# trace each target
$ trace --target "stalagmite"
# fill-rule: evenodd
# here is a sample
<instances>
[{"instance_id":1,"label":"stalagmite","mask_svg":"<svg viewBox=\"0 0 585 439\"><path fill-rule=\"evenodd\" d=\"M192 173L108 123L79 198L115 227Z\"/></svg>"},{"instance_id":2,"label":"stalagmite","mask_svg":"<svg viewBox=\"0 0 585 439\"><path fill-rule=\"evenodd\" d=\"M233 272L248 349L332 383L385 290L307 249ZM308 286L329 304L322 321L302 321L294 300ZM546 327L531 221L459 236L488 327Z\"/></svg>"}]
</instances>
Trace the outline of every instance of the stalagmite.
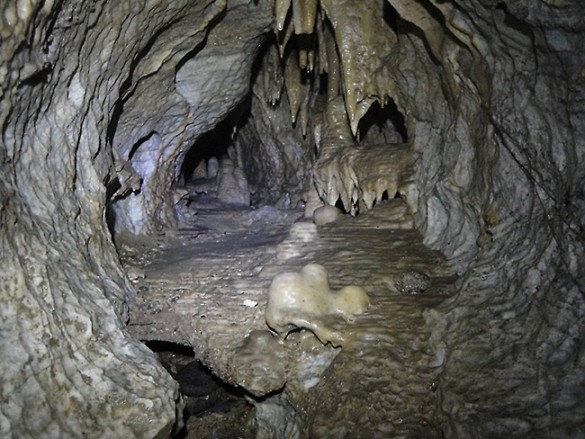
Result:
<instances>
[{"instance_id":1,"label":"stalagmite","mask_svg":"<svg viewBox=\"0 0 585 439\"><path fill-rule=\"evenodd\" d=\"M208 173L207 164L205 160L202 160L197 166L194 170L190 178L193 180L198 179L207 178Z\"/></svg>"}]
</instances>

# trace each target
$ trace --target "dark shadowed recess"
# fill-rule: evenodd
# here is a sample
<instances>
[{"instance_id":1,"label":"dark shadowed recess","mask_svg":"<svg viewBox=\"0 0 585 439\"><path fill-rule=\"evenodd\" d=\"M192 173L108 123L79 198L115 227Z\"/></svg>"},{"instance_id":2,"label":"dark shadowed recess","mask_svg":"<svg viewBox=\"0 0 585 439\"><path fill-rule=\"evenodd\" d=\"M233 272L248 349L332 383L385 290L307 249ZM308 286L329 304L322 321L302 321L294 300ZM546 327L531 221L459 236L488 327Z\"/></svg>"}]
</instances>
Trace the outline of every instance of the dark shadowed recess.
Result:
<instances>
[{"instance_id":1,"label":"dark shadowed recess","mask_svg":"<svg viewBox=\"0 0 585 439\"><path fill-rule=\"evenodd\" d=\"M369 134L373 134L377 131L379 135L382 135L387 143L408 143L408 135L404 115L398 109L394 101L389 99L383 107L377 102L373 103L368 111L362 118L359 123L358 130L360 139L367 139Z\"/></svg>"},{"instance_id":2,"label":"dark shadowed recess","mask_svg":"<svg viewBox=\"0 0 585 439\"><path fill-rule=\"evenodd\" d=\"M232 144L234 133L242 127L251 115L250 110L250 97L248 97L241 103L211 130L206 132L196 139L190 147L186 154L181 167L179 175L179 179L185 182L190 180L194 170L203 161L208 161L212 156L218 159L227 154L227 150Z\"/></svg>"},{"instance_id":3,"label":"dark shadowed recess","mask_svg":"<svg viewBox=\"0 0 585 439\"><path fill-rule=\"evenodd\" d=\"M191 347L166 341L145 341L146 346L154 352L160 362L171 375L179 384L179 388L185 405L183 415L185 426L174 435L172 439L179 439L189 437L188 420L192 417L200 418L219 413L228 413L235 410L246 411L254 409L245 399L245 391L240 388L228 385L215 376L211 371L195 358L195 353Z\"/></svg>"}]
</instances>

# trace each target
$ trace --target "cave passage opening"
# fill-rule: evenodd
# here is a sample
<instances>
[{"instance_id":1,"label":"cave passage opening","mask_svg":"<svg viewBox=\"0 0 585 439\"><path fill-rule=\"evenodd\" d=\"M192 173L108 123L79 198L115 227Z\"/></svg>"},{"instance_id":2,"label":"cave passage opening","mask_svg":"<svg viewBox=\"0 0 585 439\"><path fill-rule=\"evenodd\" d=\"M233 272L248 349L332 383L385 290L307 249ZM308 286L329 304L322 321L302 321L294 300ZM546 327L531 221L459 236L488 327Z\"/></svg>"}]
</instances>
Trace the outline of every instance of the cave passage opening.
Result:
<instances>
[{"instance_id":1,"label":"cave passage opening","mask_svg":"<svg viewBox=\"0 0 585 439\"><path fill-rule=\"evenodd\" d=\"M202 134L192 143L182 159L178 173L178 182L188 192L185 208L189 208L194 201L200 206L214 207L225 206L250 207L251 201L251 194L255 192L248 183L249 177L255 171L249 167L243 157L244 152L241 145L237 138L240 129L252 119L250 108L250 96L247 96L240 104L210 130Z\"/></svg>"},{"instance_id":2,"label":"cave passage opening","mask_svg":"<svg viewBox=\"0 0 585 439\"><path fill-rule=\"evenodd\" d=\"M184 154L174 163L172 183L188 193L177 206L180 227L137 282L148 293L139 297L143 309L163 310L156 313L143 313L132 323L135 333L144 331L143 340L153 336L147 333L155 325L168 338L192 345L211 369L228 382L251 388L243 369L251 370L241 360L242 337L252 329L267 331L262 318L250 317L263 309L269 285L275 274L293 268L308 260L326 265L334 282L362 284L387 275L388 263L389 234L384 232L384 227L394 230L413 229L413 221L406 204L396 199L408 194L407 182L411 182L410 142L405 115L399 101L382 94L384 103L374 102L360 120L357 133L352 131L339 72L300 69L300 47L288 47L281 60L274 42L261 49L253 63L247 95L238 105L234 100L229 114L184 143ZM335 204L343 213L361 216L357 220L345 215L317 237L316 216L313 225L310 214L300 208L313 186L316 204ZM416 293L427 291L429 275L444 276L440 269L422 264L405 264L418 270L417 285L407 287ZM347 261L342 258L349 254L358 261L347 274ZM188 327L174 330L186 311ZM402 240L409 246L414 245L416 236L412 233ZM320 170L323 184L317 189L314 177ZM394 284L385 282L382 287L395 295ZM283 389L280 381L261 390ZM189 363L195 376L202 364ZM333 180L337 185L331 192L323 191ZM159 279L164 279L164 288L154 284ZM367 215L366 211L376 207L376 214ZM178 371L172 375L183 385ZM223 78L223 83L227 89L229 78ZM189 428L190 435L195 435L196 428ZM363 249L356 252L356 245L364 245ZM304 217L307 224L296 225Z\"/></svg>"},{"instance_id":3,"label":"cave passage opening","mask_svg":"<svg viewBox=\"0 0 585 439\"><path fill-rule=\"evenodd\" d=\"M223 157L227 156L229 152L229 148L234 146L234 140L239 130L247 121L251 117L250 108L250 98L249 96L232 110L229 114L210 130L204 133L195 140L188 149L183 159L179 172L179 181L183 181L185 184L192 183L199 179L204 179L215 178L217 169L210 172L209 168L210 160L212 169L216 160L218 163Z\"/></svg>"},{"instance_id":4,"label":"cave passage opening","mask_svg":"<svg viewBox=\"0 0 585 439\"><path fill-rule=\"evenodd\" d=\"M175 193L171 193L181 223L189 214L186 209L236 207L257 208L268 205L280 208L295 208L306 204L314 183L312 175L315 167L319 165L320 153L331 137L327 139L329 103L333 100L345 101L343 79L338 69L342 62L339 48L329 49L328 60L320 60L319 56L325 48L325 40L292 34L289 40L281 33L266 37L251 62L247 95L238 103L234 103L229 113L207 131L198 133L176 159L172 186L181 189L179 203ZM339 128L349 135L343 141L358 149L388 145L408 147L409 135L403 110L392 97L384 95L381 101L374 101L357 125L357 132L351 134L349 116L345 112L338 120L346 128ZM359 211L357 198L350 203L346 199L332 200L323 198L322 191L317 190L321 203L337 205L343 212L355 214ZM398 15L394 9L385 4L384 19L393 32L399 33ZM389 186L381 191L378 187L372 202L362 203L362 207L373 208L377 200L382 202L382 191L389 190L391 199L400 191ZM330 44L336 45L334 28L326 16L321 31ZM358 187L354 190L358 195L371 189ZM230 78L224 78L227 89Z\"/></svg>"},{"instance_id":5,"label":"cave passage opening","mask_svg":"<svg viewBox=\"0 0 585 439\"><path fill-rule=\"evenodd\" d=\"M392 144L407 143L409 140L408 132L404 115L397 107L396 103L392 99L388 99L383 107L379 102L374 102L367 112L362 118L358 126L358 138L361 144Z\"/></svg>"}]
</instances>

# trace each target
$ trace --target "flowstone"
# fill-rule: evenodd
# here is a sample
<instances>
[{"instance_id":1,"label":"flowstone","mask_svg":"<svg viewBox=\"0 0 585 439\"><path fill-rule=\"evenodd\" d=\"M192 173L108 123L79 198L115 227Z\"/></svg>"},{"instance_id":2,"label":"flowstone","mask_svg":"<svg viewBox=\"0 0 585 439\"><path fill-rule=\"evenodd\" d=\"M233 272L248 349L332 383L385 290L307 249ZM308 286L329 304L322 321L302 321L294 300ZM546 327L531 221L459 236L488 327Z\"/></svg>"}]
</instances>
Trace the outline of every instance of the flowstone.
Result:
<instances>
[{"instance_id":1,"label":"flowstone","mask_svg":"<svg viewBox=\"0 0 585 439\"><path fill-rule=\"evenodd\" d=\"M276 276L270 286L265 315L267 325L282 336L286 336L292 330L301 328L310 330L324 343L330 343L334 346L342 346L346 340L343 332L334 330L326 324L328 318L336 315L340 316L348 323L353 322L357 316L366 312L369 305L369 297L363 288L355 286L347 286L338 291L331 291L329 287L328 274L323 266L315 264L310 264L303 267L300 273L282 273Z\"/></svg>"},{"instance_id":2,"label":"flowstone","mask_svg":"<svg viewBox=\"0 0 585 439\"><path fill-rule=\"evenodd\" d=\"M282 390L287 380L289 357L289 351L280 340L268 331L255 330L248 334L241 345L236 349L228 367L232 369L235 382L257 397L261 397L270 393Z\"/></svg>"}]
</instances>

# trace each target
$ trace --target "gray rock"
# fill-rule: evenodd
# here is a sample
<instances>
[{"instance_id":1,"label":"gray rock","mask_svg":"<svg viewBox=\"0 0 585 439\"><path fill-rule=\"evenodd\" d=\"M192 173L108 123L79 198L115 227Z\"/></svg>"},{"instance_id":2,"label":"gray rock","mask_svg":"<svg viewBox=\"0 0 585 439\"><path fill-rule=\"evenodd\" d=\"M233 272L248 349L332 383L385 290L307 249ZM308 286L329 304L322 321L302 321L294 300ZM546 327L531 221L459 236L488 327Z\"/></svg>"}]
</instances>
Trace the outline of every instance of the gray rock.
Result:
<instances>
[{"instance_id":1,"label":"gray rock","mask_svg":"<svg viewBox=\"0 0 585 439\"><path fill-rule=\"evenodd\" d=\"M208 160L207 165L207 178L212 179L216 178L218 174L219 170L219 162L217 158L216 157L212 157Z\"/></svg>"}]
</instances>

